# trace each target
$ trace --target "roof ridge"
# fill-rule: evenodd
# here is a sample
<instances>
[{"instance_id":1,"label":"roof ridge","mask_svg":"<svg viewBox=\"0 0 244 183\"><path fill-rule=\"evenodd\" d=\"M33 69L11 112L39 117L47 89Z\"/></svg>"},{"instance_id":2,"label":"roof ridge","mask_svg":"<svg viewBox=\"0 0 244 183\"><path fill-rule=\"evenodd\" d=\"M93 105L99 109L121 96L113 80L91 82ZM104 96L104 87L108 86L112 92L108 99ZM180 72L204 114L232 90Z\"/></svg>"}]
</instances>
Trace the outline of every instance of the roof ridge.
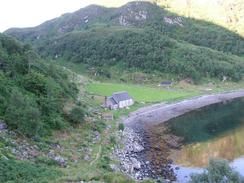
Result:
<instances>
[{"instance_id":1,"label":"roof ridge","mask_svg":"<svg viewBox=\"0 0 244 183\"><path fill-rule=\"evenodd\" d=\"M115 92L112 94L116 94L125 93L129 93L126 91L121 91L119 92Z\"/></svg>"}]
</instances>

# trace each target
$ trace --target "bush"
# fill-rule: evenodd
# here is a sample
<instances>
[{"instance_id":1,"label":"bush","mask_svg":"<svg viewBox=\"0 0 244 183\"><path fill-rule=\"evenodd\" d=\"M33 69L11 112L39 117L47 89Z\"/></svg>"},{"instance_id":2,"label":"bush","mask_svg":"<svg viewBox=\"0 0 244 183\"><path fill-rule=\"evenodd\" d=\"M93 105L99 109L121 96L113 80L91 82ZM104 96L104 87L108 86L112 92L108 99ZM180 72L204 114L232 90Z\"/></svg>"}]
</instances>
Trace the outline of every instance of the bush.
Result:
<instances>
[{"instance_id":1,"label":"bush","mask_svg":"<svg viewBox=\"0 0 244 183\"><path fill-rule=\"evenodd\" d=\"M110 163L111 161L109 157L105 156L103 156L100 160L98 164L99 167L109 171L111 171Z\"/></svg>"},{"instance_id":2,"label":"bush","mask_svg":"<svg viewBox=\"0 0 244 183\"><path fill-rule=\"evenodd\" d=\"M5 116L7 122L10 127L17 130L25 135L30 136L38 134L40 132L38 132L41 127L41 123L40 118L41 114L35 102L32 98L25 96L20 92L16 90L12 92L9 103L7 107Z\"/></svg>"},{"instance_id":3,"label":"bush","mask_svg":"<svg viewBox=\"0 0 244 183\"><path fill-rule=\"evenodd\" d=\"M79 107L74 107L71 111L68 117L69 117L70 122L73 124L79 124L84 122L85 112L83 108Z\"/></svg>"},{"instance_id":4,"label":"bush","mask_svg":"<svg viewBox=\"0 0 244 183\"><path fill-rule=\"evenodd\" d=\"M195 174L191 175L191 179L190 183L241 183L244 181L243 177L242 177L229 166L228 161L219 159L211 159L207 168L202 174Z\"/></svg>"},{"instance_id":5,"label":"bush","mask_svg":"<svg viewBox=\"0 0 244 183\"><path fill-rule=\"evenodd\" d=\"M44 164L50 166L58 166L59 165L57 161L53 160L53 159L42 156L40 156L36 158L35 163L40 164Z\"/></svg>"},{"instance_id":6,"label":"bush","mask_svg":"<svg viewBox=\"0 0 244 183\"><path fill-rule=\"evenodd\" d=\"M103 180L106 182L111 183L131 183L135 182L135 181L122 174L118 173L107 173L103 176Z\"/></svg>"},{"instance_id":7,"label":"bush","mask_svg":"<svg viewBox=\"0 0 244 183\"><path fill-rule=\"evenodd\" d=\"M34 183L47 183L55 179L60 176L61 176L61 172L46 167L42 165L36 165L26 162L22 162L14 160L10 160L0 159L0 183L9 182L15 183L13 182L20 183L25 183L29 182Z\"/></svg>"},{"instance_id":8,"label":"bush","mask_svg":"<svg viewBox=\"0 0 244 183\"><path fill-rule=\"evenodd\" d=\"M39 57L28 45L24 46L15 40L0 33L0 105L0 115L1 119L4 119L10 128L24 135L37 137L51 134L52 130L62 129L65 125L63 107L66 100L74 100L77 96L78 90L75 84L70 82L67 72L63 68L42 62Z\"/></svg>"},{"instance_id":9,"label":"bush","mask_svg":"<svg viewBox=\"0 0 244 183\"><path fill-rule=\"evenodd\" d=\"M120 130L118 131L124 131L125 127L123 123L119 123L118 129Z\"/></svg>"},{"instance_id":10,"label":"bush","mask_svg":"<svg viewBox=\"0 0 244 183\"><path fill-rule=\"evenodd\" d=\"M93 129L93 131L98 131L100 134L106 127L106 125L103 120L98 120L94 122L92 127Z\"/></svg>"},{"instance_id":11,"label":"bush","mask_svg":"<svg viewBox=\"0 0 244 183\"><path fill-rule=\"evenodd\" d=\"M110 136L110 142L112 145L116 145L116 140L115 136Z\"/></svg>"}]
</instances>

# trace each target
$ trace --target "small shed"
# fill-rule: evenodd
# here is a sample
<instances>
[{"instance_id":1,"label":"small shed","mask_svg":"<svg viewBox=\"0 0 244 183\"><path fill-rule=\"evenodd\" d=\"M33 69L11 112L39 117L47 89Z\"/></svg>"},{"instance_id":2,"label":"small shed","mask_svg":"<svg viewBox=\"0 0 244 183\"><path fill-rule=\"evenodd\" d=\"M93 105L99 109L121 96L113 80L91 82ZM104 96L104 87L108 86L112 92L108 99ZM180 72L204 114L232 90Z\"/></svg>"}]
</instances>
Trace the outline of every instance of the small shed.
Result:
<instances>
[{"instance_id":1,"label":"small shed","mask_svg":"<svg viewBox=\"0 0 244 183\"><path fill-rule=\"evenodd\" d=\"M102 115L102 119L108 121L112 121L113 119L113 114L111 113L103 113Z\"/></svg>"},{"instance_id":2,"label":"small shed","mask_svg":"<svg viewBox=\"0 0 244 183\"><path fill-rule=\"evenodd\" d=\"M161 82L158 86L167 87L168 88L172 86L173 84L173 82L171 81L165 81Z\"/></svg>"}]
</instances>

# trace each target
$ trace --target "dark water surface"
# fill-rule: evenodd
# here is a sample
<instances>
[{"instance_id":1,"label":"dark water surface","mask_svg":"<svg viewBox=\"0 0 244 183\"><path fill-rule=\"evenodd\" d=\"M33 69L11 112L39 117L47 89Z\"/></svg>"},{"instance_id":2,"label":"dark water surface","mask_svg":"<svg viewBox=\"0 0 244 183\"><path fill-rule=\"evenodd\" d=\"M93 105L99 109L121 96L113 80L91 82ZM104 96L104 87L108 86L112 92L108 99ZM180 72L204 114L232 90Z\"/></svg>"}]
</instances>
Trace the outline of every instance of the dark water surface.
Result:
<instances>
[{"instance_id":1,"label":"dark water surface","mask_svg":"<svg viewBox=\"0 0 244 183\"><path fill-rule=\"evenodd\" d=\"M167 124L173 134L184 138L183 147L179 150L172 150L171 157L174 161L174 163L183 167L178 171L179 176L183 177L191 172L198 172L200 167L205 167L208 163L209 158L223 158L229 160L234 168L244 176L244 98L236 99L228 102L212 105L189 113L177 118L170 120Z\"/></svg>"}]
</instances>

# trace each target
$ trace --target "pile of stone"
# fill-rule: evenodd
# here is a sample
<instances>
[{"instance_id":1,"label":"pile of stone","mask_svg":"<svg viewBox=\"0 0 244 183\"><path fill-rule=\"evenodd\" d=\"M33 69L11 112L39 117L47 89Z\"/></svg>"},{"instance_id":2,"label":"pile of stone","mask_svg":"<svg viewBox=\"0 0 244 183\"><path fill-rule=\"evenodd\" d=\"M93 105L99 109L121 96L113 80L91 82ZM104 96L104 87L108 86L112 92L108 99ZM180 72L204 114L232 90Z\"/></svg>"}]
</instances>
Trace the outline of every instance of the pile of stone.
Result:
<instances>
[{"instance_id":1,"label":"pile of stone","mask_svg":"<svg viewBox=\"0 0 244 183\"><path fill-rule=\"evenodd\" d=\"M150 166L150 162L145 159L143 151L145 150L143 142L143 140L140 136L139 133L134 132L132 128L130 128L126 127L120 136L121 140L121 146L115 149L115 153L116 157L120 160L120 164L119 169L123 172L132 177L140 180L153 177L155 175L154 174Z\"/></svg>"},{"instance_id":2,"label":"pile of stone","mask_svg":"<svg viewBox=\"0 0 244 183\"><path fill-rule=\"evenodd\" d=\"M113 169L117 171L121 171L133 178L139 180L152 179L156 180L161 183L162 177L164 178L163 182L173 180L175 180L175 175L170 163L163 163L159 166L155 166L155 163L150 161L148 158L148 154L152 149L152 148L146 139L149 138L147 133L143 129L138 127L134 128L126 127L122 133L119 136L121 144L117 148L116 147L114 153L118 160L119 158L120 165L115 168L113 165Z\"/></svg>"},{"instance_id":3,"label":"pile of stone","mask_svg":"<svg viewBox=\"0 0 244 183\"><path fill-rule=\"evenodd\" d=\"M48 157L58 163L60 166L65 167L67 166L67 159L66 159L63 157L57 154L55 154L55 153L52 149L47 155Z\"/></svg>"}]
</instances>

